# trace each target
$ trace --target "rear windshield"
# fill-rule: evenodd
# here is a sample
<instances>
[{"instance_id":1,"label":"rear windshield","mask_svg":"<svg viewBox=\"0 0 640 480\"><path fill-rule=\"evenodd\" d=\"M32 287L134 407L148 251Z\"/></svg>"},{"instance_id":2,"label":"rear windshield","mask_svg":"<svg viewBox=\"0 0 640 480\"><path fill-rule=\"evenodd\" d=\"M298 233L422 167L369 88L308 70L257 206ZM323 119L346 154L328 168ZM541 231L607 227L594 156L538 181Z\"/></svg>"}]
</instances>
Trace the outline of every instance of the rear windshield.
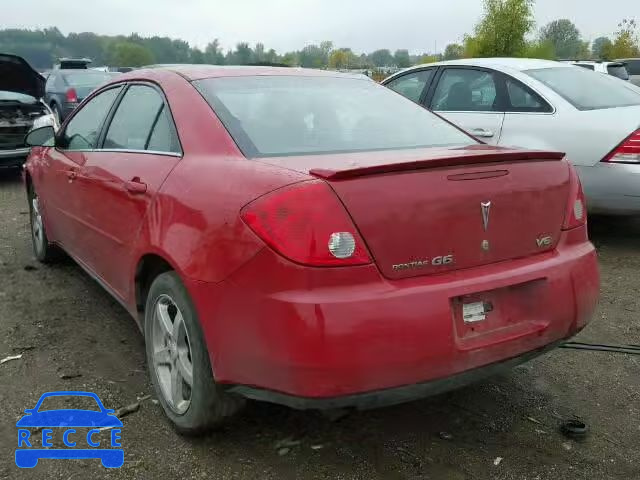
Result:
<instances>
[{"instance_id":1,"label":"rear windshield","mask_svg":"<svg viewBox=\"0 0 640 480\"><path fill-rule=\"evenodd\" d=\"M111 74L107 72L87 72L86 70L79 73L68 73L64 75L65 82L72 87L96 87L101 84L106 82L112 78Z\"/></svg>"},{"instance_id":2,"label":"rear windshield","mask_svg":"<svg viewBox=\"0 0 640 480\"><path fill-rule=\"evenodd\" d=\"M593 73L580 68L556 67L551 68L528 70L524 72L544 84L564 98L579 110L591 110L640 105L640 93L626 82L622 82L607 75Z\"/></svg>"},{"instance_id":3,"label":"rear windshield","mask_svg":"<svg viewBox=\"0 0 640 480\"><path fill-rule=\"evenodd\" d=\"M212 78L193 82L196 87L215 111L245 155L253 157L349 152L473 144L478 142L428 111L394 92L367 79L327 77L281 76L254 76L245 77Z\"/></svg>"},{"instance_id":4,"label":"rear windshield","mask_svg":"<svg viewBox=\"0 0 640 480\"><path fill-rule=\"evenodd\" d=\"M609 64L607 67L608 74L624 80L629 80L629 74L626 68L623 64Z\"/></svg>"}]
</instances>

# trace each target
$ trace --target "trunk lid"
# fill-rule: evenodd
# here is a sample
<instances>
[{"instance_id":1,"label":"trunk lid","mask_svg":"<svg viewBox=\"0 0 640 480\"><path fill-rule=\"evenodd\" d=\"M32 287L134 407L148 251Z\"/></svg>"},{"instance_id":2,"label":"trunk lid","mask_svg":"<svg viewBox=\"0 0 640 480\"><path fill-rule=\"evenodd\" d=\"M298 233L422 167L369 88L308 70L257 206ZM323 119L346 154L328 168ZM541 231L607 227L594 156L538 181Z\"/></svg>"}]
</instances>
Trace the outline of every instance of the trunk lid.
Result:
<instances>
[{"instance_id":1,"label":"trunk lid","mask_svg":"<svg viewBox=\"0 0 640 480\"><path fill-rule=\"evenodd\" d=\"M448 149L342 155L342 162L335 158L314 159L309 157L274 159L269 161L290 168L304 170L327 181L342 201L360 232L382 274L390 280L453 271L551 251L558 243L566 209L570 182L568 163L559 161L564 155L554 152L533 152L479 146L460 149ZM314 165L324 165L321 170L309 166Z\"/></svg>"}]
</instances>

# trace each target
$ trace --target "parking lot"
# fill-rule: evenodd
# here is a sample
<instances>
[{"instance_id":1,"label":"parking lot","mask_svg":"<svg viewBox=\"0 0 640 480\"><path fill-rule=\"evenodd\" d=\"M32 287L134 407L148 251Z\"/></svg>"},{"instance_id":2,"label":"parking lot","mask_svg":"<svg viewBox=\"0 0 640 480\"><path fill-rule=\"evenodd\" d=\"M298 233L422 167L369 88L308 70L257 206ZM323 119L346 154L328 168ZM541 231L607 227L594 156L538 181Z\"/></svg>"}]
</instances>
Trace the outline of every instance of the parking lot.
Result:
<instances>
[{"instance_id":1,"label":"parking lot","mask_svg":"<svg viewBox=\"0 0 640 480\"><path fill-rule=\"evenodd\" d=\"M66 462L43 459L35 470L19 470L12 461L16 442L15 422L44 392L56 390L86 390L96 392L108 408L124 407L153 392L146 373L143 338L125 310L71 261L47 268L37 263L32 254L24 189L18 176L0 172L0 358L22 354L22 358L0 364L0 408L2 419L0 478L155 478L250 478L482 479L640 478L640 357L560 349L505 375L455 392L401 406L355 413L334 421L314 412L300 412L268 404L251 403L245 412L221 430L203 438L191 439L176 435L154 399L143 400L139 410L124 417L122 435L126 462L121 470L105 470L97 460ZM603 290L599 310L579 340L596 343L637 344L640 337L640 220L593 218L590 223L592 239L599 251ZM567 439L558 430L559 421L577 416L589 425L589 435L581 442Z\"/></svg>"}]
</instances>

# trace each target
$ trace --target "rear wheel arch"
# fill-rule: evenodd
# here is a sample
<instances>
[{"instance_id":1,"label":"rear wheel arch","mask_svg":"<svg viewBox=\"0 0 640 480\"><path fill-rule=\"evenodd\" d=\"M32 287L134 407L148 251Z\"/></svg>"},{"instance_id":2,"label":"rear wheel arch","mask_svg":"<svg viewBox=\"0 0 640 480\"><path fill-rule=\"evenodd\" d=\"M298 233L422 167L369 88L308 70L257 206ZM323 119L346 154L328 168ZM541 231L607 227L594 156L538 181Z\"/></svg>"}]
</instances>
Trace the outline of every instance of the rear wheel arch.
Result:
<instances>
[{"instance_id":1,"label":"rear wheel arch","mask_svg":"<svg viewBox=\"0 0 640 480\"><path fill-rule=\"evenodd\" d=\"M137 263L135 271L134 281L135 301L137 311L141 313L144 311L148 294L152 283L160 274L174 270L177 274L177 269L163 256L153 253L149 253L142 256Z\"/></svg>"}]
</instances>

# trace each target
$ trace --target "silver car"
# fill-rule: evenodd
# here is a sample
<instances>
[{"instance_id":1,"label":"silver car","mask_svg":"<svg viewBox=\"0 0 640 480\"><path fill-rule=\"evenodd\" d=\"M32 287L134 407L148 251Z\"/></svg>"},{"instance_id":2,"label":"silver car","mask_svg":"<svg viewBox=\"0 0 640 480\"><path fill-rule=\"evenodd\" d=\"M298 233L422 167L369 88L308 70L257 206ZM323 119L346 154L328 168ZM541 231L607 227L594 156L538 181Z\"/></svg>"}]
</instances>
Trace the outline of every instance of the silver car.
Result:
<instances>
[{"instance_id":1,"label":"silver car","mask_svg":"<svg viewBox=\"0 0 640 480\"><path fill-rule=\"evenodd\" d=\"M593 213L628 215L640 214L640 88L611 76L598 74L569 64L543 60L507 58L457 60L417 66L397 73L383 81L384 85L434 111L486 142L495 145L563 151L576 167L581 178L589 209Z\"/></svg>"}]
</instances>

